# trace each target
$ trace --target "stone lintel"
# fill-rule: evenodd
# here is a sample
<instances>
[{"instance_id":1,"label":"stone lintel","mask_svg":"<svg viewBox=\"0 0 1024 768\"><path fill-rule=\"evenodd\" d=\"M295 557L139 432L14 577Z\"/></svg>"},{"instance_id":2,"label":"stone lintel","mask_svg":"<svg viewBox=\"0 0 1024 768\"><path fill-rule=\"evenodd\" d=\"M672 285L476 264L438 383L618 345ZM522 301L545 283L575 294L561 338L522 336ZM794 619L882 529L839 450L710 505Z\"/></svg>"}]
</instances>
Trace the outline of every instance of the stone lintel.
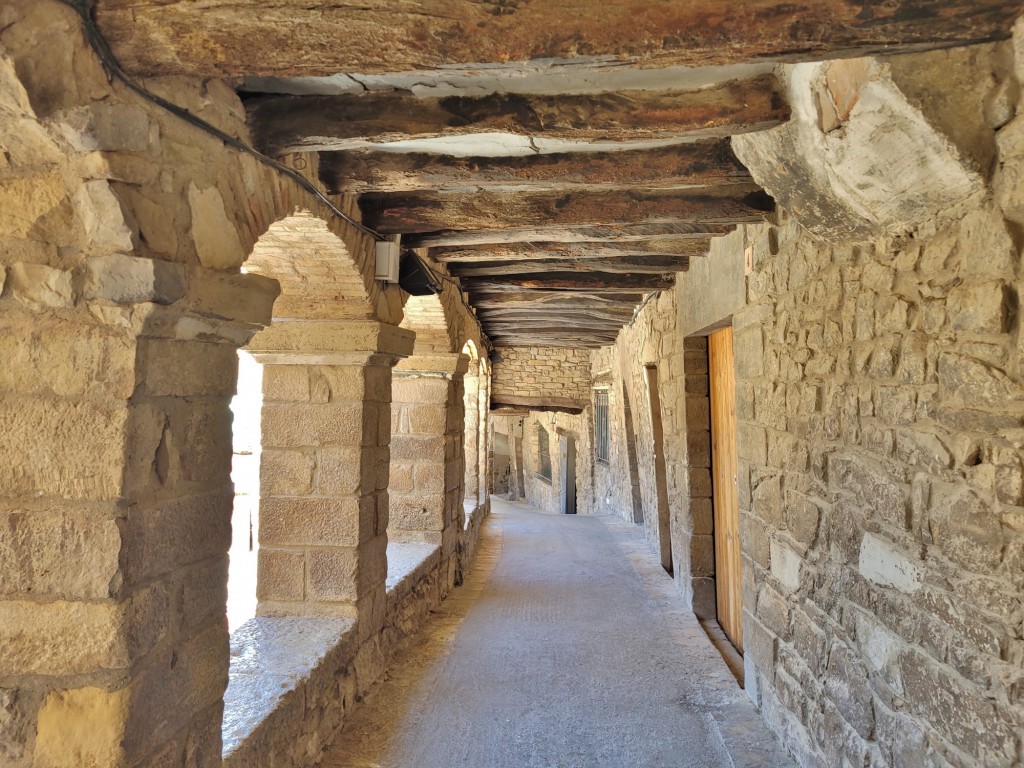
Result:
<instances>
[{"instance_id":1,"label":"stone lintel","mask_svg":"<svg viewBox=\"0 0 1024 768\"><path fill-rule=\"evenodd\" d=\"M439 375L445 378L451 378L456 375L464 375L469 369L469 357L461 353L448 353L446 354L417 355L403 359L397 365L393 375L397 378L413 378L428 375Z\"/></svg>"},{"instance_id":2,"label":"stone lintel","mask_svg":"<svg viewBox=\"0 0 1024 768\"><path fill-rule=\"evenodd\" d=\"M365 361L376 354L403 358L412 354L415 332L397 326L376 322L357 323L349 321L318 320L314 321L293 320L281 321L275 320L273 324L256 335L247 348L262 362L272 364L338 365L354 364L359 359Z\"/></svg>"}]
</instances>

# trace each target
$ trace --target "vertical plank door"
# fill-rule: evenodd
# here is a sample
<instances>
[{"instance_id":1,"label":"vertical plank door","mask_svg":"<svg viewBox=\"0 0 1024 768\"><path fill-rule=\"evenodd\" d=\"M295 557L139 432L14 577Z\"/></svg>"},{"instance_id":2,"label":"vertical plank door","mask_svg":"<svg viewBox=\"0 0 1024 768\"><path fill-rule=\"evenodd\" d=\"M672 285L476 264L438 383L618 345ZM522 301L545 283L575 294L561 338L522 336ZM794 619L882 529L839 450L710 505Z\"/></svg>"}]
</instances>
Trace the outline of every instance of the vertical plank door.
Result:
<instances>
[{"instance_id":1,"label":"vertical plank door","mask_svg":"<svg viewBox=\"0 0 1024 768\"><path fill-rule=\"evenodd\" d=\"M743 651L742 622L742 576L739 541L739 519L737 482L737 463L733 329L729 327L711 334L708 339L711 415L712 465L716 586L718 620L723 629L739 650Z\"/></svg>"}]
</instances>

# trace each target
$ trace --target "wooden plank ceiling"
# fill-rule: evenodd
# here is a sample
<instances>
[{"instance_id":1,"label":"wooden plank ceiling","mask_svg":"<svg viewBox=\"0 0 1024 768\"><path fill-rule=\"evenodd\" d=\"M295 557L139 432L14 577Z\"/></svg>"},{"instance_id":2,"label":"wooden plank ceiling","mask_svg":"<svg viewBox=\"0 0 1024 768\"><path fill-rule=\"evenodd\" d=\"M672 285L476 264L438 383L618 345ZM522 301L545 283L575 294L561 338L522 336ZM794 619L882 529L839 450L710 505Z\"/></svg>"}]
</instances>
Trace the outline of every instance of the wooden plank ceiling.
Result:
<instances>
[{"instance_id":1,"label":"wooden plank ceiling","mask_svg":"<svg viewBox=\"0 0 1024 768\"><path fill-rule=\"evenodd\" d=\"M789 115L774 76L761 73L747 79L726 81L691 91L642 90L562 94L492 94L420 98L403 91L331 95L248 95L247 108L255 134L267 152L319 151L321 179L333 194L358 194L364 223L385 235L398 234L458 278L492 342L499 346L566 346L590 348L611 344L648 294L673 287L676 274L707 253L711 237L731 231L738 223L758 221L775 206L732 153L728 135L775 126ZM560 151L522 155L473 152L481 137L495 133L553 140ZM431 140L459 138L457 155L422 150ZM392 151L398 142L414 151Z\"/></svg>"},{"instance_id":2,"label":"wooden plank ceiling","mask_svg":"<svg viewBox=\"0 0 1024 768\"><path fill-rule=\"evenodd\" d=\"M576 0L367 0L358 4L264 0L256 10L234 0L95 0L95 17L125 68L136 74L249 78L242 89L254 139L269 154L319 151L321 180L332 193L358 195L365 223L383 233L394 233L459 278L488 335L497 346L556 345L590 348L611 344L647 295L673 286L676 274L707 253L711 238L763 217L774 205L733 155L728 138L736 133L765 130L787 119L788 107L772 71L772 63L908 51L1005 38L1021 5L1003 0L891 0L887 2L737 0L606 0L582 5Z\"/></svg>"}]
</instances>

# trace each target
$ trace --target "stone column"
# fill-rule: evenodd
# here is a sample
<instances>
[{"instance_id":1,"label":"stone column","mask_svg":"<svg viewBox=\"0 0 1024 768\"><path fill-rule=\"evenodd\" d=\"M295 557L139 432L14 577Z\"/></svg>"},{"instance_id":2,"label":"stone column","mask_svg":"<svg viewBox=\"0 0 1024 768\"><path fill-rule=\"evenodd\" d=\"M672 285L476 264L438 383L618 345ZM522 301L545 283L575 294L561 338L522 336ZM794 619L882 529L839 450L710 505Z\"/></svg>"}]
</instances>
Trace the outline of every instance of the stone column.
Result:
<instances>
[{"instance_id":1,"label":"stone column","mask_svg":"<svg viewBox=\"0 0 1024 768\"><path fill-rule=\"evenodd\" d=\"M258 615L344 616L360 620L361 636L369 636L383 621L387 567L387 546L391 379L394 364L412 351L414 333L387 324L338 321L277 321L254 339L249 349L264 366L260 518L257 588Z\"/></svg>"},{"instance_id":2,"label":"stone column","mask_svg":"<svg viewBox=\"0 0 1024 768\"><path fill-rule=\"evenodd\" d=\"M73 292L71 273L41 265L19 265L10 272L0 328L0 558L0 763L10 766L62 766L219 765L222 700L229 668L225 608L232 497L230 400L236 383L237 350L269 317L277 283L252 275L232 275L120 255L92 258L82 272L83 287Z\"/></svg>"},{"instance_id":3,"label":"stone column","mask_svg":"<svg viewBox=\"0 0 1024 768\"><path fill-rule=\"evenodd\" d=\"M422 542L439 545L441 552L443 573L447 573L443 586L445 590L455 581L457 545L463 525L462 486L465 470L463 450L464 408L463 377L468 367L469 358L465 354L417 355L398 364L393 385L392 439L390 539L397 542Z\"/></svg>"}]
</instances>

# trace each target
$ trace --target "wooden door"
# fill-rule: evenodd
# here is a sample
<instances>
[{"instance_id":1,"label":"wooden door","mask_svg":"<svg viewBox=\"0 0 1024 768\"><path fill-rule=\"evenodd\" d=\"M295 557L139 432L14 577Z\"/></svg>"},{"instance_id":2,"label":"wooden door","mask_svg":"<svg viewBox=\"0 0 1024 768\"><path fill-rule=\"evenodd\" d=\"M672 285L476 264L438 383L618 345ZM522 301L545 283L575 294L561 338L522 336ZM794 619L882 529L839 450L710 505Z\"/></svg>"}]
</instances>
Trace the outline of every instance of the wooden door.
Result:
<instances>
[{"instance_id":1,"label":"wooden door","mask_svg":"<svg viewBox=\"0 0 1024 768\"><path fill-rule=\"evenodd\" d=\"M709 335L708 342L711 414L712 465L716 586L718 619L723 629L739 650L743 651L742 636L742 570L740 554L737 467L734 358L733 349L733 330L729 327Z\"/></svg>"}]
</instances>

